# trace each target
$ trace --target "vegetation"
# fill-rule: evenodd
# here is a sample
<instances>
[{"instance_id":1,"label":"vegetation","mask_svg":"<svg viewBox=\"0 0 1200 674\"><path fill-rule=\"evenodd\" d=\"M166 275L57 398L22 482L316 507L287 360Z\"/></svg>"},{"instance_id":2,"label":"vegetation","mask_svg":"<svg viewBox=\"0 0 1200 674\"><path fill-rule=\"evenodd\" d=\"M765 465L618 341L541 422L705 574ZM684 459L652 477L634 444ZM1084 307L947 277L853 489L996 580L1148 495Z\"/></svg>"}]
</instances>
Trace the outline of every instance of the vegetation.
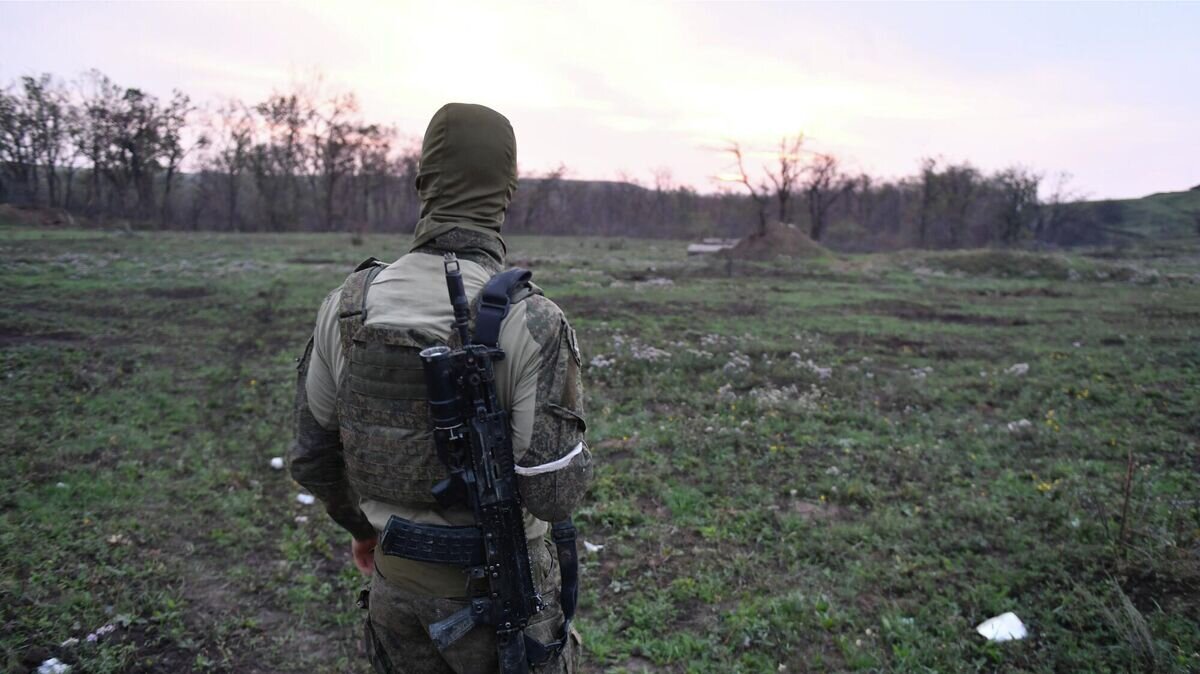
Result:
<instances>
[{"instance_id":1,"label":"vegetation","mask_svg":"<svg viewBox=\"0 0 1200 674\"><path fill-rule=\"evenodd\" d=\"M597 482L578 521L585 541L604 548L584 554L581 620L589 671L766 672L789 671L1193 671L1200 668L1200 487L1196 479L1200 399L1200 255L1194 240L1080 255L966 251L717 263L686 257L682 242L517 237L511 239L512 262L535 268L538 281L572 318L585 353L591 442L598 461ZM373 235L357 248L343 235L130 233L0 226L0 373L0 626L0 670L19 673L53 655L86 671L366 671L357 643L362 613L352 604L361 580L348 561L348 537L313 507L296 502L297 487L269 462L289 445L293 367L322 297L365 255L394 256L405 247L402 237ZM990 644L973 631L976 623L1012 610L1031 628L1028 640Z\"/></svg>"},{"instance_id":2,"label":"vegetation","mask_svg":"<svg viewBox=\"0 0 1200 674\"><path fill-rule=\"evenodd\" d=\"M0 202L48 211L50 220L124 223L125 227L231 231L407 232L419 214L419 200L414 187L420 129L400 130L363 119L354 94L333 90L318 79L280 90L257 102L231 100L203 107L178 90L165 100L92 70L71 86L50 75L30 76L0 91ZM908 247L947 249L987 246L1075 245L1127 240L1132 236L1195 235L1200 211L1195 194L1155 195L1142 202L1079 202L1062 176L1052 180L1019 165L988 174L968 163L926 158L915 175L890 181L845 173L836 157L807 150L802 136L784 137L760 167L748 159L761 153L732 142L727 150L733 165L714 194L675 185L668 169L657 170L649 186L629 177L617 182L569 180L565 165L541 174L524 174L506 223L511 233L614 235L644 237L744 236L765 233L769 222L794 223L826 247L843 251L889 250Z\"/></svg>"}]
</instances>

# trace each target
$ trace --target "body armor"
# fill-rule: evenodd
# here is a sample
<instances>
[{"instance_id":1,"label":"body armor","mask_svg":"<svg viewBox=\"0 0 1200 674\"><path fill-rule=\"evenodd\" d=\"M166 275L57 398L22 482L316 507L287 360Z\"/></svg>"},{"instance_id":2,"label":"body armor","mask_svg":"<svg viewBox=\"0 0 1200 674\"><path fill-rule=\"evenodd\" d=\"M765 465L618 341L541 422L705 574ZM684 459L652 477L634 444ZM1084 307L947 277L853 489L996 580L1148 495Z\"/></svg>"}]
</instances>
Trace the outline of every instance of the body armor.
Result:
<instances>
[{"instance_id":1,"label":"body armor","mask_svg":"<svg viewBox=\"0 0 1200 674\"><path fill-rule=\"evenodd\" d=\"M383 502L430 505L436 503L430 491L433 485L446 477L446 470L438 458L431 433L422 364L418 355L421 349L445 343L424 331L393 328L381 325L366 326L365 298L367 290L383 265L372 262L348 278L342 290L338 318L345 364L338 387L337 410L341 437L349 482L359 497Z\"/></svg>"}]
</instances>

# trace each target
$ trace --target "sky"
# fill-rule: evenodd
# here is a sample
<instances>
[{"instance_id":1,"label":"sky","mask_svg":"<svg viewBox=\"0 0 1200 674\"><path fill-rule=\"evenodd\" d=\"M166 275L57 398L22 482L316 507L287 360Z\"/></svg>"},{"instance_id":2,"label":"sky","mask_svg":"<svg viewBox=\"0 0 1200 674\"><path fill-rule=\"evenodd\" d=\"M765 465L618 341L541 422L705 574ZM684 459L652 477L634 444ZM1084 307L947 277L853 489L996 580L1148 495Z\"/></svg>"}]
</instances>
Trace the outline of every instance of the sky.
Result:
<instances>
[{"instance_id":1,"label":"sky","mask_svg":"<svg viewBox=\"0 0 1200 674\"><path fill-rule=\"evenodd\" d=\"M48 72L70 80L95 67L119 83L166 96L175 87L212 106L231 96L253 102L320 71L330 89L354 91L370 121L393 124L416 140L434 111L448 101L483 103L507 115L517 133L521 171L536 173L564 164L573 178L652 180L656 172L705 192L719 188L731 165L721 149L734 139L749 149L752 169L768 161L781 136L803 133L808 151L836 154L846 169L889 179L914 173L923 156L970 162L986 172L1017 164L1051 176L1068 173L1073 192L1091 198L1121 198L1200 185L1200 2L1180 3L661 3L608 1L587 3L499 2L0 3L0 85L26 74Z\"/></svg>"}]
</instances>

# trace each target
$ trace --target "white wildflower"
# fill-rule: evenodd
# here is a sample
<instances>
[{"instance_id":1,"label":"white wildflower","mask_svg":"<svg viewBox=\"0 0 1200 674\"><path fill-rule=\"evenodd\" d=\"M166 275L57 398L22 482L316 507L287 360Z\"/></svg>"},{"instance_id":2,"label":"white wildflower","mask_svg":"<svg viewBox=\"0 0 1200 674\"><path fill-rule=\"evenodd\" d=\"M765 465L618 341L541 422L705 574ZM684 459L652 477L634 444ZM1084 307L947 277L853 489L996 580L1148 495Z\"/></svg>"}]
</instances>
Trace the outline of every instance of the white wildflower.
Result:
<instances>
[{"instance_id":1,"label":"white wildflower","mask_svg":"<svg viewBox=\"0 0 1200 674\"><path fill-rule=\"evenodd\" d=\"M673 355L669 352L650 345L647 345L636 342L631 346L631 356L636 360L648 361L653 362L669 358Z\"/></svg>"},{"instance_id":2,"label":"white wildflower","mask_svg":"<svg viewBox=\"0 0 1200 674\"><path fill-rule=\"evenodd\" d=\"M296 496L297 502L303 505L312 505L315 501L315 497L310 494L301 493Z\"/></svg>"},{"instance_id":3,"label":"white wildflower","mask_svg":"<svg viewBox=\"0 0 1200 674\"><path fill-rule=\"evenodd\" d=\"M751 366L751 361L749 357L739 352L735 351L729 353L730 359L722 368L722 372L728 375L732 375L739 374L748 370Z\"/></svg>"},{"instance_id":4,"label":"white wildflower","mask_svg":"<svg viewBox=\"0 0 1200 674\"><path fill-rule=\"evenodd\" d=\"M806 359L802 360L800 354L793 352L789 355L794 365L803 369L807 369L817 375L819 379L823 381L829 379L832 375L832 367L821 367L810 359Z\"/></svg>"}]
</instances>

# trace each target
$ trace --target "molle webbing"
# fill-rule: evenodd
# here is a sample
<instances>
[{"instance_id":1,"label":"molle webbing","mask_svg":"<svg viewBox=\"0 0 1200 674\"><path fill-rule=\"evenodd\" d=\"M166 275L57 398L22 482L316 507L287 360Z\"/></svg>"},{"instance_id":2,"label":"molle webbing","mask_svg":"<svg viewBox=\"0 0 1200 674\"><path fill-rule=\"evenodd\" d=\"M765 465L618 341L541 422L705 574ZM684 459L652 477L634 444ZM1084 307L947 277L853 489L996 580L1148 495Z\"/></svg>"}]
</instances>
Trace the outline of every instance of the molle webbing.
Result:
<instances>
[{"instance_id":1,"label":"molle webbing","mask_svg":"<svg viewBox=\"0 0 1200 674\"><path fill-rule=\"evenodd\" d=\"M352 274L343 286L339 309L339 325L345 362L338 387L337 412L348 477L356 493L364 498L394 503L433 504L431 487L446 476L446 471L437 456L431 434L423 371L418 354L421 349L440 343L436 338L421 331L366 325L365 301L367 289L383 266L371 263Z\"/></svg>"}]
</instances>

